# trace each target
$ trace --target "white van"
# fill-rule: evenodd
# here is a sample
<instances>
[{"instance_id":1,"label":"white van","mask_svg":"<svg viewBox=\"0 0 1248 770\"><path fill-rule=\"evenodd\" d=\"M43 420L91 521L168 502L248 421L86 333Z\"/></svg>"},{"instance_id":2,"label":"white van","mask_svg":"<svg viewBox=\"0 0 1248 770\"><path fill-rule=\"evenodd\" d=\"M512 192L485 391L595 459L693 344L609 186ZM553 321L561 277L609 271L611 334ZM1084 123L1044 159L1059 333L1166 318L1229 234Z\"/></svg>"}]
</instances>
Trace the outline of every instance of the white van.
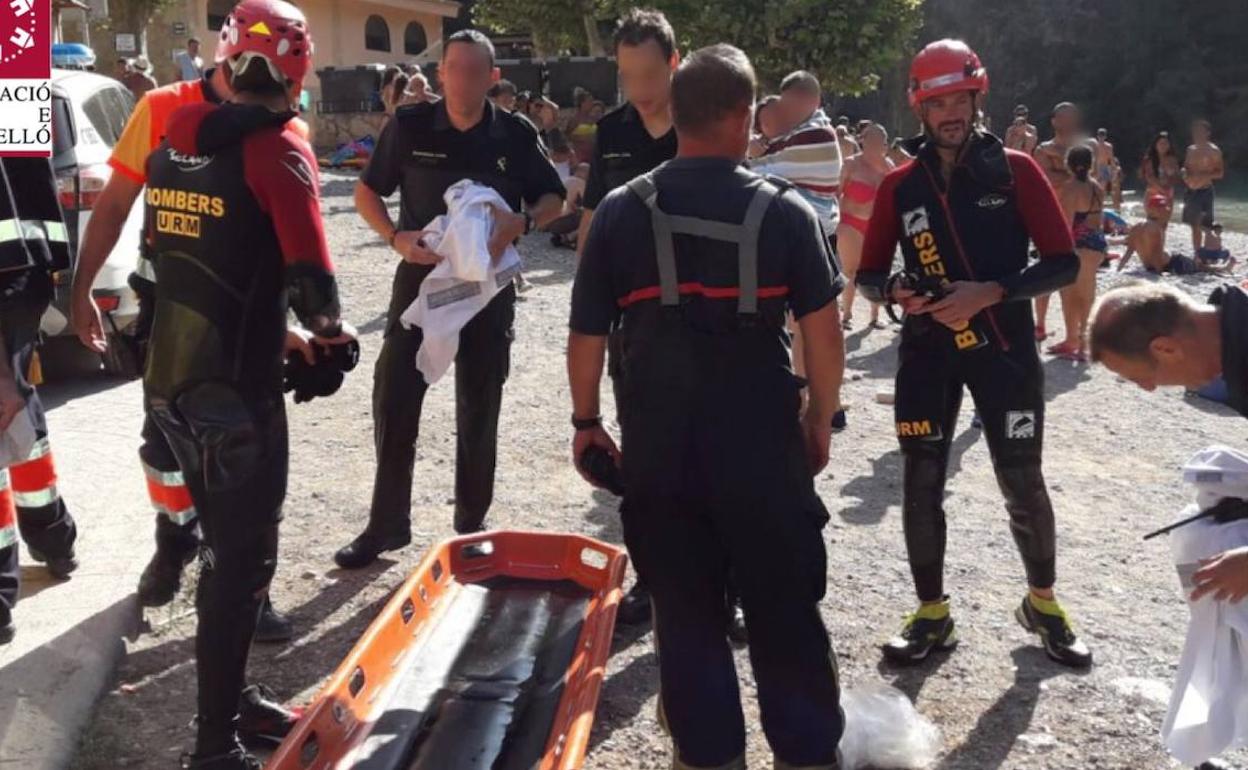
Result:
<instances>
[{"instance_id":1,"label":"white van","mask_svg":"<svg viewBox=\"0 0 1248 770\"><path fill-rule=\"evenodd\" d=\"M65 216L73 259L76 264L79 239L91 215L92 209L113 170L106 163L136 102L128 89L117 80L87 71L53 69L52 74L53 164L57 179L58 194ZM135 203L118 241L94 283L93 293L103 317L104 331L109 335L109 352L103 355L104 366L110 373L133 377L138 375L133 357L125 354L132 349L120 336L128 331L138 314L138 301L127 281L138 260L143 216L142 200ZM41 330L47 337L73 334L68 320L72 269L55 275L56 295L42 321Z\"/></svg>"}]
</instances>

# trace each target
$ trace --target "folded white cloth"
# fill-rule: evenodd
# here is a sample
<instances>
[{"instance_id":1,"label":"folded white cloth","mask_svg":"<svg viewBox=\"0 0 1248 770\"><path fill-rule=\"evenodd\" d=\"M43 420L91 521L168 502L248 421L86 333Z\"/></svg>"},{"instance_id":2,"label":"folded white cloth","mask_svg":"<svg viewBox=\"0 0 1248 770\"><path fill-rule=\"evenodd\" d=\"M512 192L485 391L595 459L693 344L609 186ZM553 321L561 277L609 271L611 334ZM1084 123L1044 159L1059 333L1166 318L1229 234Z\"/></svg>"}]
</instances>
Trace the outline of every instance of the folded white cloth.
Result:
<instances>
[{"instance_id":1,"label":"folded white cloth","mask_svg":"<svg viewBox=\"0 0 1248 770\"><path fill-rule=\"evenodd\" d=\"M428 384L433 384L447 372L457 353L460 333L464 326L519 274L521 265L519 253L511 244L496 263L487 251L494 220L493 207L510 210L508 203L492 188L466 179L449 186L444 197L449 212L432 220L425 228L424 244L443 257L422 283L418 297L399 317L405 328L419 327L424 335L414 363Z\"/></svg>"},{"instance_id":2,"label":"folded white cloth","mask_svg":"<svg viewBox=\"0 0 1248 770\"><path fill-rule=\"evenodd\" d=\"M1163 742L1172 755L1187 766L1198 765L1226 751L1248 745L1248 602L1233 604L1207 596L1190 605L1191 618L1167 716L1161 730ZM1190 517L1217 504L1224 497L1248 498L1248 454L1223 446L1213 446L1195 455L1184 467L1184 479L1196 485L1197 501L1180 512L1180 518ZM1222 523L1207 518L1181 527L1170 533L1171 549L1185 595L1194 589L1192 577L1201 560L1248 544L1248 519Z\"/></svg>"}]
</instances>

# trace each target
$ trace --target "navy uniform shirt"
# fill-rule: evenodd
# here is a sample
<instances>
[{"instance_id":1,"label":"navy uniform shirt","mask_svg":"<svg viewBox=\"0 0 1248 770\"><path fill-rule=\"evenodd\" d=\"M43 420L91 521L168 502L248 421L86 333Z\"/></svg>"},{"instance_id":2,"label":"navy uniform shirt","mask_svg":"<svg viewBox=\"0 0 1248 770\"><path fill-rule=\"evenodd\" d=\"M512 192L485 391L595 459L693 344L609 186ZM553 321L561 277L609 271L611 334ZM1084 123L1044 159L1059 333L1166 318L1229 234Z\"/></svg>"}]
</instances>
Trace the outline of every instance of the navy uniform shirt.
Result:
<instances>
[{"instance_id":1,"label":"navy uniform shirt","mask_svg":"<svg viewBox=\"0 0 1248 770\"><path fill-rule=\"evenodd\" d=\"M422 230L434 217L447 213L443 195L451 185L465 178L493 187L515 211L520 211L522 202L532 205L547 193L564 197L565 189L532 123L526 118L498 108L486 101L482 120L466 131L458 131L450 122L444 99L434 103L413 104L399 108L383 129L376 148L360 180L383 198L400 190L400 230ZM389 314L388 333L397 325L399 316L418 296L420 284L433 267L401 261L397 269Z\"/></svg>"},{"instance_id":2,"label":"navy uniform shirt","mask_svg":"<svg viewBox=\"0 0 1248 770\"><path fill-rule=\"evenodd\" d=\"M596 336L607 336L626 308L638 302L658 302L659 279L650 209L626 187L610 192L595 213L574 284L570 326L575 333ZM845 283L814 210L790 187L773 200L762 221L758 254L759 315L776 321L777 339L788 343L782 320L787 309L799 318L824 307L838 296ZM667 213L740 224L762 178L727 158L689 158L670 161L655 172L659 208ZM738 275L737 244L678 234L673 238L685 317L702 328L725 328L736 321Z\"/></svg>"},{"instance_id":3,"label":"navy uniform shirt","mask_svg":"<svg viewBox=\"0 0 1248 770\"><path fill-rule=\"evenodd\" d=\"M610 191L655 168L661 163L674 158L677 148L677 140L674 127L656 139L647 131L641 116L631 103L626 103L603 116L597 124L596 138L583 200L586 209L596 209Z\"/></svg>"}]
</instances>

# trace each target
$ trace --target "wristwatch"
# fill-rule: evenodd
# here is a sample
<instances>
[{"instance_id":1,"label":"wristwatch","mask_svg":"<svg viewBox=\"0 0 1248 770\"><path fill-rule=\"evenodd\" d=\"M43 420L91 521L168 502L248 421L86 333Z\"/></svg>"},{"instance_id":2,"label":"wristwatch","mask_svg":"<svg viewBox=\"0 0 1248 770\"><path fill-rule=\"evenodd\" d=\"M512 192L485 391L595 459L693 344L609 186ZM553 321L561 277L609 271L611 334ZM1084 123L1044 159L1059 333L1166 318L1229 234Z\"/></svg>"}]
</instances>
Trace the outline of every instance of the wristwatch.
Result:
<instances>
[{"instance_id":1,"label":"wristwatch","mask_svg":"<svg viewBox=\"0 0 1248 770\"><path fill-rule=\"evenodd\" d=\"M582 431L600 427L602 423L600 415L589 418L579 418L574 415L571 420L574 428L578 431Z\"/></svg>"}]
</instances>

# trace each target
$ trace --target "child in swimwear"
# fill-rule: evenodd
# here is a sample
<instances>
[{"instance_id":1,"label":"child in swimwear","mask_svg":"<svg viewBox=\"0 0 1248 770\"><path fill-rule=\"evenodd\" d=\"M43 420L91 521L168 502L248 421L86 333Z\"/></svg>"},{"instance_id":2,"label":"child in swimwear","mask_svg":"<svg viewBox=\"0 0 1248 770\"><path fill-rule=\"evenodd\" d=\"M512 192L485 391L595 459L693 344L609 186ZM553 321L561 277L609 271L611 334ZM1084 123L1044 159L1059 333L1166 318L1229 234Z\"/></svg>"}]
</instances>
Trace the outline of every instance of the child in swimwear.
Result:
<instances>
[{"instance_id":1,"label":"child in swimwear","mask_svg":"<svg viewBox=\"0 0 1248 770\"><path fill-rule=\"evenodd\" d=\"M1203 244L1197 253L1197 259L1208 264L1224 262L1230 259L1230 252L1223 247L1221 239L1222 227L1220 223L1214 222L1203 228Z\"/></svg>"}]
</instances>

